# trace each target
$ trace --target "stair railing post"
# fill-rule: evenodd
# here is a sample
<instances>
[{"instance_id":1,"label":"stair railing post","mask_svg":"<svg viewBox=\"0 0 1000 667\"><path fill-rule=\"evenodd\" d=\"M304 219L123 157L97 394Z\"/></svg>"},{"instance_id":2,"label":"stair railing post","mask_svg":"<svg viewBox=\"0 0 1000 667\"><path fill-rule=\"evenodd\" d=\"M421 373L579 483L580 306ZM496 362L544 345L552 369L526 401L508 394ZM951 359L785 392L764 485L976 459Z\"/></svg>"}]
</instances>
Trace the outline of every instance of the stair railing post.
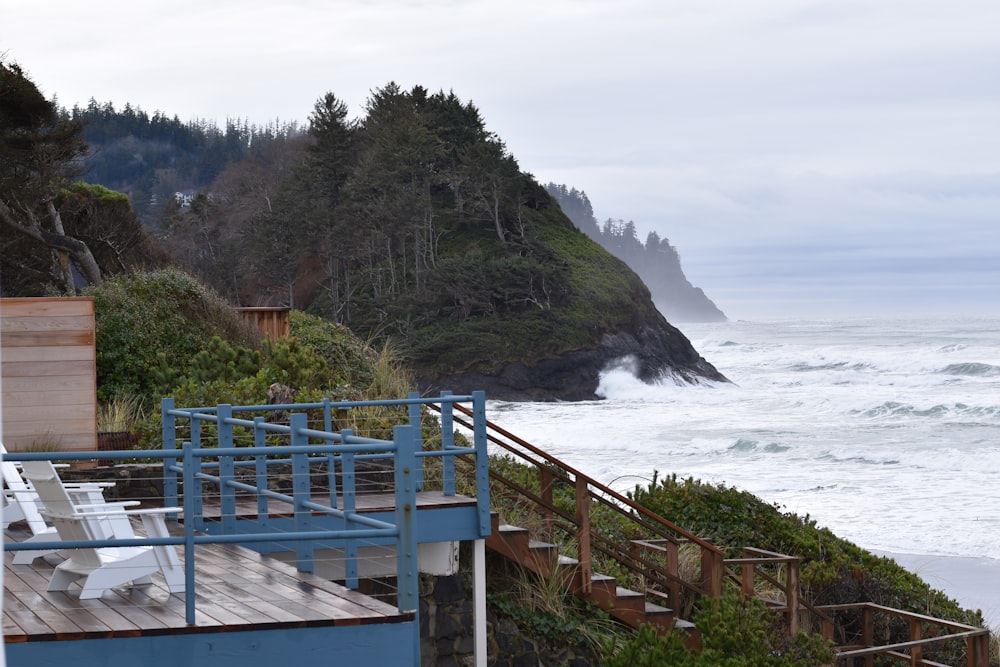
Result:
<instances>
[{"instance_id":1,"label":"stair railing post","mask_svg":"<svg viewBox=\"0 0 1000 667\"><path fill-rule=\"evenodd\" d=\"M873 622L874 612L870 607L866 606L862 610L862 645L866 647L872 647L874 642L874 633ZM874 655L868 655L864 657L865 663L865 667L874 667Z\"/></svg>"},{"instance_id":2,"label":"stair railing post","mask_svg":"<svg viewBox=\"0 0 1000 667\"><path fill-rule=\"evenodd\" d=\"M576 515L578 526L578 549L580 585L580 589L583 594L590 595L592 588L592 572L590 542L589 497L589 487L584 477L577 475L575 486L576 504Z\"/></svg>"},{"instance_id":3,"label":"stair railing post","mask_svg":"<svg viewBox=\"0 0 1000 667\"><path fill-rule=\"evenodd\" d=\"M554 529L554 515L551 509L553 506L553 493L554 477L552 472L548 467L544 465L538 468L541 495L544 505L541 509L545 534L544 539L552 542Z\"/></svg>"},{"instance_id":4,"label":"stair railing post","mask_svg":"<svg viewBox=\"0 0 1000 667\"><path fill-rule=\"evenodd\" d=\"M679 571L679 547L677 542L671 539L665 542L667 572L670 576L667 584L670 597L670 605L678 616L681 612L681 603L680 594L681 590L679 580L680 576Z\"/></svg>"},{"instance_id":5,"label":"stair railing post","mask_svg":"<svg viewBox=\"0 0 1000 667\"><path fill-rule=\"evenodd\" d=\"M786 589L786 599L789 610L789 628L790 636L794 636L798 632L800 624L799 576L799 561L796 559L789 562L787 566Z\"/></svg>"},{"instance_id":6,"label":"stair railing post","mask_svg":"<svg viewBox=\"0 0 1000 667\"><path fill-rule=\"evenodd\" d=\"M988 667L989 661L989 634L984 632L982 634L971 636L966 639L968 660L967 661L968 667Z\"/></svg>"},{"instance_id":7,"label":"stair railing post","mask_svg":"<svg viewBox=\"0 0 1000 667\"><path fill-rule=\"evenodd\" d=\"M705 591L712 597L720 597L722 594L723 572L724 567L722 553L705 547L701 547L701 563L702 585Z\"/></svg>"},{"instance_id":8,"label":"stair railing post","mask_svg":"<svg viewBox=\"0 0 1000 667\"><path fill-rule=\"evenodd\" d=\"M912 667L918 667L923 664L922 655L922 645L911 646L910 655L910 663ZM919 620L910 618L910 641L918 641L922 639L922 628Z\"/></svg>"},{"instance_id":9,"label":"stair railing post","mask_svg":"<svg viewBox=\"0 0 1000 667\"><path fill-rule=\"evenodd\" d=\"M743 563L741 566L741 592L748 597L753 597L755 593L754 584L755 573L756 565L752 563ZM740 556L745 559L751 557L745 548Z\"/></svg>"}]
</instances>

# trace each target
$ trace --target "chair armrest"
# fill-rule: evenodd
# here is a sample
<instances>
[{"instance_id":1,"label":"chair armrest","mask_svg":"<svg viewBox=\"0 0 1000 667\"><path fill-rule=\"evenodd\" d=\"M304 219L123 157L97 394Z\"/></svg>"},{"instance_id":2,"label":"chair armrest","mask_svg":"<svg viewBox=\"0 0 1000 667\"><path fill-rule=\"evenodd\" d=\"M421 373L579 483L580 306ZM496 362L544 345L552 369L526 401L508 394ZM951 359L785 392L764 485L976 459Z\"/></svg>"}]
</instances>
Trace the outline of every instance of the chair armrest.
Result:
<instances>
[{"instance_id":1,"label":"chair armrest","mask_svg":"<svg viewBox=\"0 0 1000 667\"><path fill-rule=\"evenodd\" d=\"M93 515L103 513L119 513L134 510L126 510L125 507L133 507L141 504L140 501L115 501L92 504L74 504L74 508L78 510L89 510L83 513L89 515ZM95 512L89 511L93 509L99 510Z\"/></svg>"},{"instance_id":2,"label":"chair armrest","mask_svg":"<svg viewBox=\"0 0 1000 667\"><path fill-rule=\"evenodd\" d=\"M179 513L183 513L183 507L164 507L162 508L146 508L135 510L128 510L127 514L131 516L152 515L158 514Z\"/></svg>"},{"instance_id":3,"label":"chair armrest","mask_svg":"<svg viewBox=\"0 0 1000 667\"><path fill-rule=\"evenodd\" d=\"M110 508L99 511L80 512L70 517L77 519L84 519L105 517L134 516L174 513L183 513L183 507L165 507L163 508L121 509ZM65 514L55 514L42 510L41 513L46 516L67 518ZM104 508L106 505L78 506L76 507L99 507Z\"/></svg>"}]
</instances>

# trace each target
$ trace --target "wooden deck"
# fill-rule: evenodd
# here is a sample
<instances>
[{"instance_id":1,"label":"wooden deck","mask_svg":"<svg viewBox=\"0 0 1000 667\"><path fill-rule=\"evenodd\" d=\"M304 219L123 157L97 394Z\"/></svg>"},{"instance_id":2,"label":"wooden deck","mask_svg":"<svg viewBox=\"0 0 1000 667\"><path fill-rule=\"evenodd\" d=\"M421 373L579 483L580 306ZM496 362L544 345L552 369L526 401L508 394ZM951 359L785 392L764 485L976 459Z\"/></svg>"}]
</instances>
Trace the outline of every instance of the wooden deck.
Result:
<instances>
[{"instance_id":1,"label":"wooden deck","mask_svg":"<svg viewBox=\"0 0 1000 667\"><path fill-rule=\"evenodd\" d=\"M80 600L77 591L46 592L53 567L63 558L57 554L37 559L32 566L11 564L13 553L5 553L3 630L5 643L126 637L154 636L166 634L223 632L321 626L345 626L413 621L413 614L401 614L393 606L312 575L296 571L294 567L237 545L198 545L196 569L196 624L186 624L184 596L169 594L160 575L154 575L152 585L116 589L95 600ZM28 535L15 524L5 534L9 541L20 541Z\"/></svg>"},{"instance_id":2,"label":"wooden deck","mask_svg":"<svg viewBox=\"0 0 1000 667\"><path fill-rule=\"evenodd\" d=\"M355 625L412 621L414 614L401 614L394 606L314 575L298 571L293 565L234 544L198 545L195 577L197 597L195 625L185 623L185 597L169 594L161 576L155 574L151 585L115 589L96 600L80 600L76 586L68 592L46 592L53 568L64 558L57 554L36 559L32 565L12 565L13 553L5 553L3 630L5 643L100 638L154 636L163 634L220 632L246 629ZM475 507L475 499L465 496L445 496L439 492L418 492L417 499L418 510ZM393 494L358 494L356 511L366 513L393 511ZM237 515L242 519L258 519L256 499L248 498L237 501ZM270 518L291 517L294 508L290 504L272 499L267 503ZM17 542L29 536L23 523L14 523L5 533L6 541ZM205 519L219 519L221 510L213 498L206 497L203 509ZM315 495L312 501L328 505L330 495ZM142 532L140 524L136 523L137 534Z\"/></svg>"},{"instance_id":3,"label":"wooden deck","mask_svg":"<svg viewBox=\"0 0 1000 667\"><path fill-rule=\"evenodd\" d=\"M461 495L445 496L439 491L421 491L416 494L418 510L464 507L476 507L476 498ZM369 513L390 512L394 510L395 504L394 495L390 493L357 494L356 501L356 512L361 513ZM237 514L240 518L249 519L259 518L256 497L245 496L237 499ZM290 503L268 498L268 517L274 518L292 517L294 508ZM217 496L213 497L206 496L202 514L205 519L216 520L220 518L221 511L217 501ZM311 499L313 503L329 506L330 494L315 494Z\"/></svg>"}]
</instances>

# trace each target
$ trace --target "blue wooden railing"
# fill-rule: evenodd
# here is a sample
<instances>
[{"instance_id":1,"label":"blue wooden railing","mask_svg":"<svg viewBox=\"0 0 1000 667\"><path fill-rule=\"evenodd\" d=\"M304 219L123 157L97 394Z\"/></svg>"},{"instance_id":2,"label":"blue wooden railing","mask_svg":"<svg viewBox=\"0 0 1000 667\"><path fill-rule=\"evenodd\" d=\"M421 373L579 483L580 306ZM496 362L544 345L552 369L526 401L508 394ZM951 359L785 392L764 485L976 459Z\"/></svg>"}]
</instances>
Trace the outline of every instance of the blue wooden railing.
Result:
<instances>
[{"instance_id":1,"label":"blue wooden railing","mask_svg":"<svg viewBox=\"0 0 1000 667\"><path fill-rule=\"evenodd\" d=\"M409 426L415 430L417 459L440 458L442 469L442 491L445 496L456 495L455 457L470 456L475 459L475 494L480 538L490 534L489 477L487 449L487 426L484 391L462 396L443 391L439 397L421 397L414 392L406 399L334 402L327 399L318 402L294 404L176 408L172 398L162 399L162 432L164 450L178 449L180 421L189 423L189 440L195 448L201 447L206 437L218 447L235 447L238 429L251 443L241 453L246 458L253 454L254 461L228 461L225 468L220 462L217 476L206 472L213 464L205 464L198 472L200 479L214 481L220 485L221 514L224 532L230 532L235 515L237 490L266 489L267 466L291 463L294 483L304 485L294 491L305 494L311 462L323 461L327 466L330 495L328 508L340 509L339 518L353 516L357 494L355 464L362 461L389 460L393 456L386 441L357 436L350 429L334 430L334 414L339 411L368 407L406 407ZM441 449L424 449L421 438L422 405L433 404L440 411L441 431ZM455 445L453 405L470 403L473 415L472 448ZM290 446L308 447L300 454L286 448L287 457L266 459L257 455L270 434L285 438ZM177 503L180 469L167 465L165 469L164 492L166 505ZM257 482L252 488L233 479L236 466L255 466ZM323 429L309 428L307 412L320 411ZM268 492L258 495L258 516L266 517ZM287 414L288 424L267 422L262 414ZM423 466L418 466L414 472L417 491L424 488ZM202 503L199 486L186 502ZM317 441L338 447L332 450L322 450L310 444ZM215 426L215 434L204 435L201 425ZM296 511L296 521L305 521L305 511ZM337 470L341 473L341 486L336 485Z\"/></svg>"},{"instance_id":2,"label":"blue wooden railing","mask_svg":"<svg viewBox=\"0 0 1000 667\"><path fill-rule=\"evenodd\" d=\"M176 408L172 399L163 399L163 450L100 452L100 459L129 460L163 460L165 506L178 506L178 481L186 491L183 504L183 534L172 537L39 542L26 545L6 542L4 550L47 549L148 545L171 545L184 547L186 623L195 624L195 566L197 545L219 543L255 544L276 542L280 535L258 523L258 532L236 533L236 491L255 493L265 516L267 499L285 501L294 507L294 530L280 532L281 542L295 542L299 562L311 562L312 543L342 542L351 545L360 540L388 540L396 545L398 588L397 607L401 613L415 613L418 606L417 576L416 493L423 483L421 459L433 456L441 457L444 470L443 494L455 495L454 457L473 456L476 462L476 498L480 537L486 537L490 532L485 406L485 396L479 392L469 396L412 397L393 401L341 402L233 407L224 404L210 408ZM393 522L355 513L354 462L375 459L391 460L395 507ZM368 405L407 405L409 423L394 426L392 441L355 436L350 430L332 431L332 411ZM441 450L421 450L421 404L434 403L441 405L443 433ZM197 527L204 526L201 487L205 481L219 486L222 533L205 535ZM472 448L455 445L450 420L452 404L471 403L475 418ZM329 464L330 505L312 502L308 471L312 463L319 460ZM293 495L267 489L267 468L280 462L293 466ZM87 460L95 458L94 452L10 453L5 460ZM271 410L289 411L289 425L268 423L258 413L252 420L234 417L239 412L265 412ZM343 529L317 528L311 518L315 513L343 520ZM323 409L325 430L308 428L304 410ZM255 485L237 481L235 473L238 466L255 466ZM253 444L249 447L234 446L233 434L240 429L253 431ZM202 425L214 425L217 433L211 446L202 446ZM190 439L178 445L178 425L185 421L199 427L190 429ZM268 433L287 436L290 444L266 445L264 438ZM341 484L336 486L335 471L340 470ZM348 579L358 577L355 569Z\"/></svg>"}]
</instances>

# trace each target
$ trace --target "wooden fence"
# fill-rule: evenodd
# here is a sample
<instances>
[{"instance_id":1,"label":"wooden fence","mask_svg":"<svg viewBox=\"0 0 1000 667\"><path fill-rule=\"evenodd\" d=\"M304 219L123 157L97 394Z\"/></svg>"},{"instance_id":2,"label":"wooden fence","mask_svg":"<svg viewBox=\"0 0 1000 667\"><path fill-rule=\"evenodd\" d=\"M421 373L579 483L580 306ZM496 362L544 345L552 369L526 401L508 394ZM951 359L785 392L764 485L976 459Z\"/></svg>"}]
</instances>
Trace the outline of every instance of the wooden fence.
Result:
<instances>
[{"instance_id":1,"label":"wooden fence","mask_svg":"<svg viewBox=\"0 0 1000 667\"><path fill-rule=\"evenodd\" d=\"M289 315L290 309L286 307L242 307L237 309L245 321L257 327L262 336L273 341L289 336L290 326Z\"/></svg>"},{"instance_id":2,"label":"wooden fence","mask_svg":"<svg viewBox=\"0 0 1000 667\"><path fill-rule=\"evenodd\" d=\"M51 298L0 298L0 412L3 442L10 452L44 446L64 451L96 450L97 411L94 300L87 297L55 297Z\"/></svg>"}]
</instances>

